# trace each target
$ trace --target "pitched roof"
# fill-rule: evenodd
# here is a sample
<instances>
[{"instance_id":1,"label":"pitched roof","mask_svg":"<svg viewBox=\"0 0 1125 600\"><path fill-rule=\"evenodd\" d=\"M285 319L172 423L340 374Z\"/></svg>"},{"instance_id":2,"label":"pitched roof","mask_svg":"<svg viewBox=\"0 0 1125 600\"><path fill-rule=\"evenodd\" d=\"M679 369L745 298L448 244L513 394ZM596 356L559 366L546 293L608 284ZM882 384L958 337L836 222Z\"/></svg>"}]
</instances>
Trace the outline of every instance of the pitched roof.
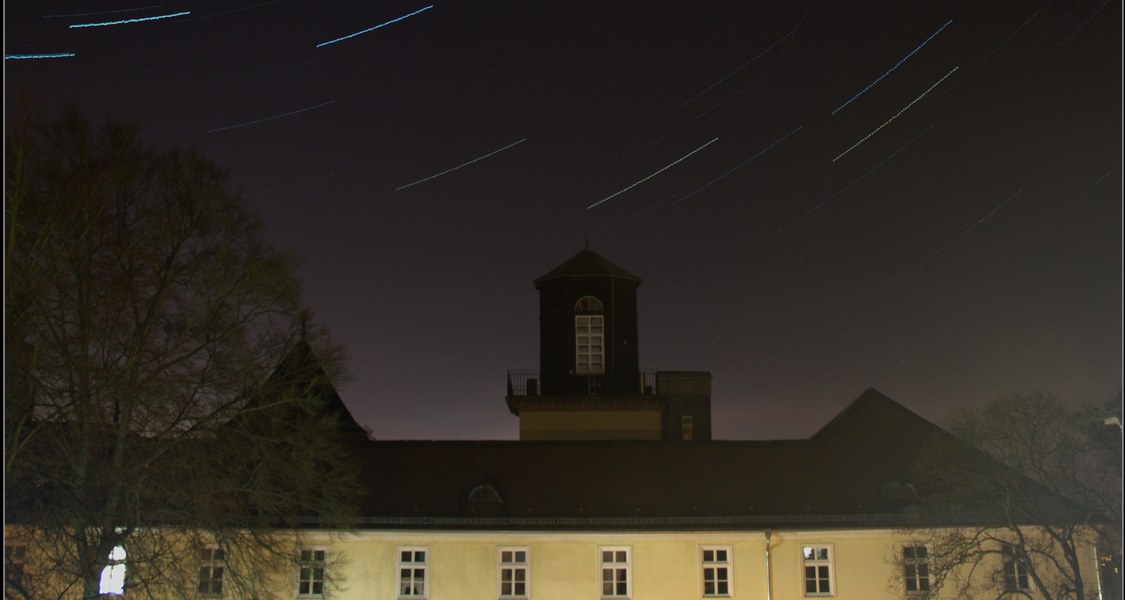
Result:
<instances>
[{"instance_id":1,"label":"pitched roof","mask_svg":"<svg viewBox=\"0 0 1125 600\"><path fill-rule=\"evenodd\" d=\"M575 277L606 276L635 281L639 286L641 279L618 266L596 253L586 248L573 256L555 268L535 280L536 287L543 282L562 278Z\"/></svg>"},{"instance_id":2,"label":"pitched roof","mask_svg":"<svg viewBox=\"0 0 1125 600\"><path fill-rule=\"evenodd\" d=\"M809 526L854 526L858 523L902 523L910 511L886 494L888 483L907 478L912 462L912 450L945 432L876 391L870 389L816 436L807 440L683 442L589 441L582 442L452 441L411 441L371 442L363 451L362 479L370 491L361 509L368 526L516 527L541 528L575 527L630 528ZM497 506L468 501L470 491L480 485L492 486L504 501Z\"/></svg>"}]
</instances>

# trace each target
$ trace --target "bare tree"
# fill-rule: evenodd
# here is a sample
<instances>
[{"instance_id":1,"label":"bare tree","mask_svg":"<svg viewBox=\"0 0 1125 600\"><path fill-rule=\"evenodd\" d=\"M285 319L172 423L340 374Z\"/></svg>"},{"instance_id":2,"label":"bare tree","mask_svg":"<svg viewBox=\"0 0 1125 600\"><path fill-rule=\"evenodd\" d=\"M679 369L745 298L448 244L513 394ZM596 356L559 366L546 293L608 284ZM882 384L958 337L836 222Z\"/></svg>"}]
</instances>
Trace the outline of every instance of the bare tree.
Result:
<instances>
[{"instance_id":1,"label":"bare tree","mask_svg":"<svg viewBox=\"0 0 1125 600\"><path fill-rule=\"evenodd\" d=\"M329 380L341 374L343 354L302 311L294 258L263 243L263 223L248 211L225 171L193 150L157 149L142 142L137 126L110 122L96 130L73 108L49 122L10 120L6 146L5 345L5 407L6 545L17 545L24 560L7 583L8 596L98 598L103 570L123 561L129 597L187 597L198 589L200 556L222 559L220 586L237 597L261 597L269 586L292 574L301 541L297 526L331 526L347 516L358 489L337 414L324 410L333 393Z\"/></svg>"},{"instance_id":2,"label":"bare tree","mask_svg":"<svg viewBox=\"0 0 1125 600\"><path fill-rule=\"evenodd\" d=\"M944 443L919 457L912 477L925 489L918 524L907 533L927 546L931 594L936 597L973 598L1023 597L1050 600L1083 600L1099 597L1099 582L1093 547L1119 548L1121 525L1121 432L1104 426L1104 409L1087 406L1074 408L1045 393L1002 397L981 408L963 411L955 416L949 429L962 443Z\"/></svg>"}]
</instances>

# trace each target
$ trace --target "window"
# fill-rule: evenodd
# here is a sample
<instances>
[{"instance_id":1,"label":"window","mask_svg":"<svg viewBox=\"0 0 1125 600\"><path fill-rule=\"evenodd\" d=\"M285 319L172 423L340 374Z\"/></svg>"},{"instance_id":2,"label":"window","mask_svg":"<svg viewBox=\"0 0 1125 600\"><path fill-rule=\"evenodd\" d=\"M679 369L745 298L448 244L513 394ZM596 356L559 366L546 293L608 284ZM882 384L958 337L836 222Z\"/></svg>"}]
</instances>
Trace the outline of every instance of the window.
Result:
<instances>
[{"instance_id":1,"label":"window","mask_svg":"<svg viewBox=\"0 0 1125 600\"><path fill-rule=\"evenodd\" d=\"M903 576L905 584L905 590L908 595L927 595L930 590L930 558L927 546L917 544L903 546Z\"/></svg>"},{"instance_id":2,"label":"window","mask_svg":"<svg viewBox=\"0 0 1125 600\"><path fill-rule=\"evenodd\" d=\"M124 588L126 573L126 566L125 561L127 557L126 550L121 546L115 546L108 557L107 565L103 568L100 579L99 586L99 593L103 595L122 595L124 592Z\"/></svg>"},{"instance_id":3,"label":"window","mask_svg":"<svg viewBox=\"0 0 1125 600\"><path fill-rule=\"evenodd\" d=\"M1026 558L1022 556L1018 548L1010 544L1004 544L1002 548L1004 590L1011 592L1028 592L1032 591Z\"/></svg>"},{"instance_id":4,"label":"window","mask_svg":"<svg viewBox=\"0 0 1125 600\"><path fill-rule=\"evenodd\" d=\"M704 546L701 550L703 597L719 597L732 595L731 586L731 550L729 546Z\"/></svg>"},{"instance_id":5,"label":"window","mask_svg":"<svg viewBox=\"0 0 1125 600\"><path fill-rule=\"evenodd\" d=\"M630 596L630 572L631 568L630 555L630 549L626 547L600 547L599 551L601 556L601 570L602 598L626 598Z\"/></svg>"},{"instance_id":6,"label":"window","mask_svg":"<svg viewBox=\"0 0 1125 600\"><path fill-rule=\"evenodd\" d=\"M681 418L681 425L682 441L692 441L693 435L693 417L688 415L683 415Z\"/></svg>"},{"instance_id":7,"label":"window","mask_svg":"<svg viewBox=\"0 0 1125 600\"><path fill-rule=\"evenodd\" d=\"M529 582L529 548L499 548L499 585L500 591L499 595L501 599L516 598L527 598Z\"/></svg>"},{"instance_id":8,"label":"window","mask_svg":"<svg viewBox=\"0 0 1125 600\"><path fill-rule=\"evenodd\" d=\"M399 598L427 598L427 589L426 585L427 575L428 548L411 548L401 547L399 551Z\"/></svg>"},{"instance_id":9,"label":"window","mask_svg":"<svg viewBox=\"0 0 1125 600\"><path fill-rule=\"evenodd\" d=\"M198 596L221 596L223 592L224 550L217 548L207 548L200 551L200 564L197 588Z\"/></svg>"},{"instance_id":10,"label":"window","mask_svg":"<svg viewBox=\"0 0 1125 600\"><path fill-rule=\"evenodd\" d=\"M602 315L576 315L576 374L604 374L604 321Z\"/></svg>"},{"instance_id":11,"label":"window","mask_svg":"<svg viewBox=\"0 0 1125 600\"><path fill-rule=\"evenodd\" d=\"M298 586L297 597L324 597L325 593L326 549L306 548L300 551Z\"/></svg>"},{"instance_id":12,"label":"window","mask_svg":"<svg viewBox=\"0 0 1125 600\"><path fill-rule=\"evenodd\" d=\"M592 296L584 296L577 301L575 305L576 361L575 366L575 374L603 374L605 370L604 329L603 305L600 300Z\"/></svg>"},{"instance_id":13,"label":"window","mask_svg":"<svg viewBox=\"0 0 1125 600\"><path fill-rule=\"evenodd\" d=\"M26 583L25 569L27 560L27 548L23 545L5 545L5 563L4 568L6 589L23 590ZM15 594L11 597L17 597Z\"/></svg>"},{"instance_id":14,"label":"window","mask_svg":"<svg viewBox=\"0 0 1125 600\"><path fill-rule=\"evenodd\" d=\"M833 592L832 569L832 547L828 545L802 546L805 588L805 596L831 596Z\"/></svg>"}]
</instances>

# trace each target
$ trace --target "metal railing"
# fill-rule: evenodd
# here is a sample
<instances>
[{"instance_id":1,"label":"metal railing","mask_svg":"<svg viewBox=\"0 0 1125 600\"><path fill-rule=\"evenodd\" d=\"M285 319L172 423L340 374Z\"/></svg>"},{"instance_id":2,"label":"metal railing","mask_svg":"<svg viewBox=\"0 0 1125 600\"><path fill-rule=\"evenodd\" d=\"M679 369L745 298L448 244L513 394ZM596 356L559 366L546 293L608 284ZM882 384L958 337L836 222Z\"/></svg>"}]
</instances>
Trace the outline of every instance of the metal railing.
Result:
<instances>
[{"instance_id":1,"label":"metal railing","mask_svg":"<svg viewBox=\"0 0 1125 600\"><path fill-rule=\"evenodd\" d=\"M537 396L542 395L542 379L539 369L513 369L507 371L507 396ZM638 373L638 385L637 394L648 395L655 395L656 383L656 371L652 369L640 369ZM589 376L596 382L605 376ZM595 384L591 389L597 389ZM569 372L565 376L570 377Z\"/></svg>"}]
</instances>

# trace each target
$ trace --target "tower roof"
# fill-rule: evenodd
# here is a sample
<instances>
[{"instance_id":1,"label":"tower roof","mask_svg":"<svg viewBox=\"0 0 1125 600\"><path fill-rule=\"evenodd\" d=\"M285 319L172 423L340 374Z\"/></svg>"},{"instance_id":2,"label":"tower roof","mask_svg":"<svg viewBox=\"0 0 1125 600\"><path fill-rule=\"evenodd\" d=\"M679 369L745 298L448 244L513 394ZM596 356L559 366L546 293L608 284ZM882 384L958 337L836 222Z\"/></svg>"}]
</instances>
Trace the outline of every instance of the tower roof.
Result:
<instances>
[{"instance_id":1,"label":"tower roof","mask_svg":"<svg viewBox=\"0 0 1125 600\"><path fill-rule=\"evenodd\" d=\"M639 286L641 279L618 266L593 251L586 248L576 254L557 267L535 280L536 288L543 282L559 279L573 277L613 277L633 281Z\"/></svg>"}]
</instances>

